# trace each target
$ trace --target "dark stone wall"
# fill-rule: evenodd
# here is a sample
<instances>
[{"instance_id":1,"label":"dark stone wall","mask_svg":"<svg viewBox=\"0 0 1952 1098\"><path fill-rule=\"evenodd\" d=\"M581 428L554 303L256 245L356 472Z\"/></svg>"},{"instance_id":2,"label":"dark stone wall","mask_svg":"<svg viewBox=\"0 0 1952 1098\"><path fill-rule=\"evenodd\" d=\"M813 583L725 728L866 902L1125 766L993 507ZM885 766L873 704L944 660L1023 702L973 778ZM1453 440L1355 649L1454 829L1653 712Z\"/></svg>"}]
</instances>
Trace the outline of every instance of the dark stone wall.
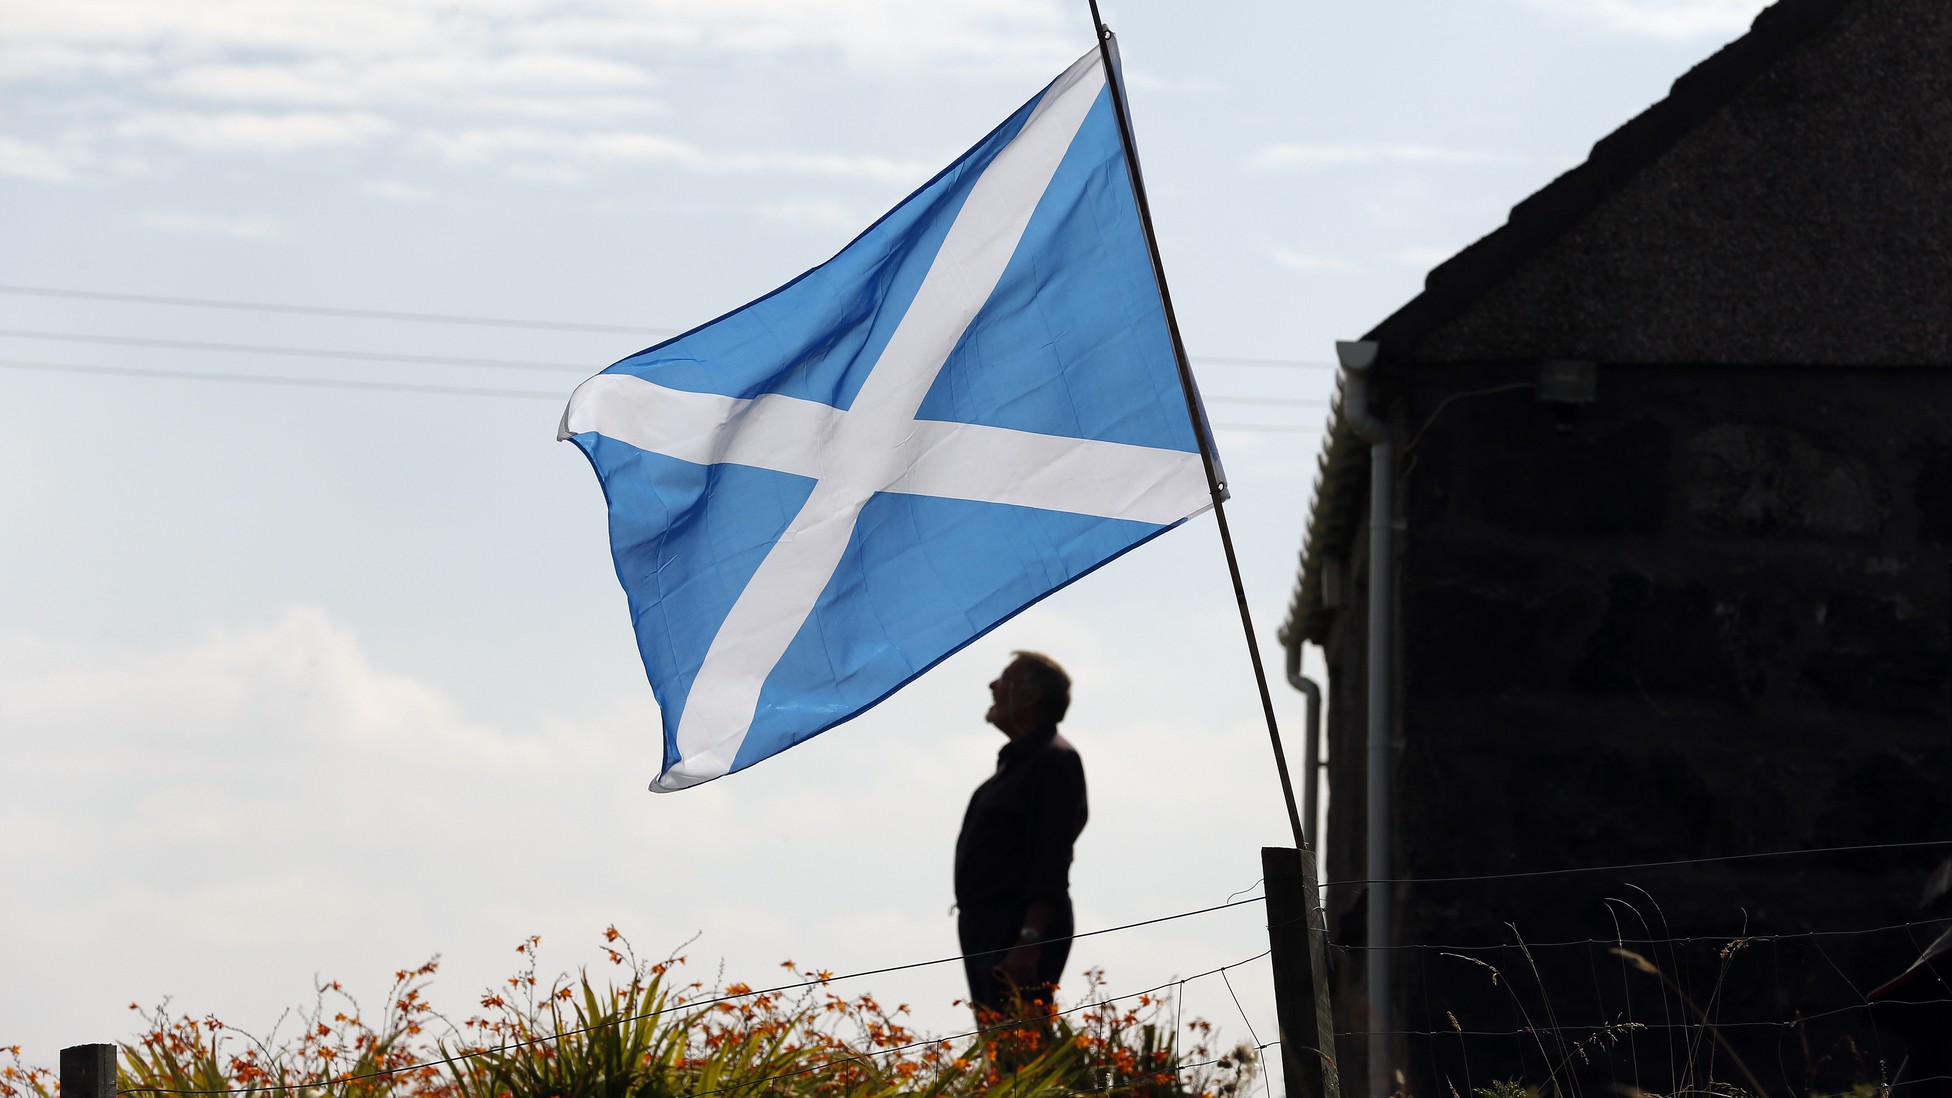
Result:
<instances>
[{"instance_id":1,"label":"dark stone wall","mask_svg":"<svg viewBox=\"0 0 1952 1098\"><path fill-rule=\"evenodd\" d=\"M1432 274L1441 302L1386 321L1377 405L1398 425L1401 454L1395 843L1397 978L1391 989L1407 1086L1417 1095L1464 1094L1499 1079L1627 1084L1663 1094L1716 1081L1777 1093L1837 1092L1888 1076L1906 1050L1870 1024L1862 994L1903 969L1938 926L1915 926L1925 877L1952 847L1701 862L1757 852L1952 839L1952 124L1952 4L1941 0L1851 0L1749 77L1709 63L1731 97L1672 138L1630 125L1593 157L1625 180L1570 222L1528 215L1577 198L1550 186L1518 209L1488 255L1524 254L1514 265L1452 264ZM1346 606L1325 606L1332 789L1326 856L1338 1028L1364 1028L1364 543L1336 547ZM1598 361L1598 402L1575 409L1541 405L1531 384L1548 358ZM1345 1085L1364 1077L1360 1041L1338 1046ZM1561 869L1676 862L1630 869L1561 873Z\"/></svg>"},{"instance_id":2,"label":"dark stone wall","mask_svg":"<svg viewBox=\"0 0 1952 1098\"><path fill-rule=\"evenodd\" d=\"M1952 370L1600 365L1598 403L1569 411L1541 404L1530 389L1537 365L1398 365L1393 405L1409 445L1401 484L1400 721L1395 854L1400 877L1428 880L1952 837ZM1680 1084L1696 1006L1711 1011L1735 1055L1719 1052L1715 1078L1747 1086L1734 1055L1771 1091L1838 1090L1896 1067L1902 1048L1871 1028L1859 994L1899 972L1934 931L1909 929L1927 872L1952 849L1911 849L1396 886L1399 953L1395 1000L1414 1092L1440 1095L1516 1075L1538 1083L1554 1070L1669 1092ZM1361 877L1361 597L1332 628L1334 788L1328 878ZM1360 1029L1362 890L1331 895L1331 928L1344 952L1340 1030ZM1636 951L1674 986L1614 950Z\"/></svg>"}]
</instances>

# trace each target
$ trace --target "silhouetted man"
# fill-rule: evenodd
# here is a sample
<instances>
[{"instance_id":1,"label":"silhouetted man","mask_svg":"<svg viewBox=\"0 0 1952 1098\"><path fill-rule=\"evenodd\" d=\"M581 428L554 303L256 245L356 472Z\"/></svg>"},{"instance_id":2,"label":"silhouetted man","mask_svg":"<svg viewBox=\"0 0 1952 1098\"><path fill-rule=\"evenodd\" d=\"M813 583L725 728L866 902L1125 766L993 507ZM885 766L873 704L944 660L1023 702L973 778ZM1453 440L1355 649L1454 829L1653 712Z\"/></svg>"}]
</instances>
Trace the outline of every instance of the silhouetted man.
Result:
<instances>
[{"instance_id":1,"label":"silhouetted man","mask_svg":"<svg viewBox=\"0 0 1952 1098\"><path fill-rule=\"evenodd\" d=\"M1070 678L1053 659L1036 652L1019 652L990 687L992 702L985 718L1011 741L1000 750L996 772L972 794L956 847L955 880L959 935L972 1002L980 1016L986 1010L1015 1015L1017 1001L1049 1000L1068 957L1073 924L1067 881L1074 843L1088 819L1083 768L1076 749L1056 731L1070 703Z\"/></svg>"}]
</instances>

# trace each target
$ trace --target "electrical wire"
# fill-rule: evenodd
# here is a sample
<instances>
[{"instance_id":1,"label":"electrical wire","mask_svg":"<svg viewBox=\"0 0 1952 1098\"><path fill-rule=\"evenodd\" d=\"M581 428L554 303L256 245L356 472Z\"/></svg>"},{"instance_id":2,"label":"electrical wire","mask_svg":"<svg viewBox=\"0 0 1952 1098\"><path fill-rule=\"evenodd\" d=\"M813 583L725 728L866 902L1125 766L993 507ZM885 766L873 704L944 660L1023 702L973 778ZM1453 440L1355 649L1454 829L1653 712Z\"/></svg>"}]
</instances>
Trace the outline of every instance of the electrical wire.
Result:
<instances>
[{"instance_id":1,"label":"electrical wire","mask_svg":"<svg viewBox=\"0 0 1952 1098\"><path fill-rule=\"evenodd\" d=\"M1332 362L1311 360L1293 360L1253 357L1188 355L1193 361L1218 365L1285 368L1296 368L1312 370L1331 370L1337 368L1337 364Z\"/></svg>"},{"instance_id":2,"label":"electrical wire","mask_svg":"<svg viewBox=\"0 0 1952 1098\"><path fill-rule=\"evenodd\" d=\"M0 285L0 294L24 295L241 311L283 313L397 321L567 331L664 336L679 334L675 329L591 323L538 320L386 310L299 305L206 298L78 290L42 287Z\"/></svg>"},{"instance_id":3,"label":"electrical wire","mask_svg":"<svg viewBox=\"0 0 1952 1098\"><path fill-rule=\"evenodd\" d=\"M590 376L602 368L595 364L383 352L310 347L185 340L157 337L112 336L28 329L0 329L0 338L30 339L42 341L283 356L519 370L539 370L569 372ZM1328 407L1328 398L1288 398L1234 395L1209 395L1202 398L1206 403L1280 407Z\"/></svg>"},{"instance_id":4,"label":"electrical wire","mask_svg":"<svg viewBox=\"0 0 1952 1098\"><path fill-rule=\"evenodd\" d=\"M184 380L295 387L329 388L350 390L533 399L566 400L568 394L557 391L524 390L404 383L190 371L146 369L0 359L0 368L7 369L169 380Z\"/></svg>"},{"instance_id":5,"label":"electrical wire","mask_svg":"<svg viewBox=\"0 0 1952 1098\"><path fill-rule=\"evenodd\" d=\"M563 402L569 397L566 391L528 390L321 378L101 366L8 359L0 359L0 369L170 380L178 380L424 394L539 399ZM1319 434L1321 428L1278 424L1235 424L1218 423L1210 425L1214 431Z\"/></svg>"},{"instance_id":6,"label":"electrical wire","mask_svg":"<svg viewBox=\"0 0 1952 1098\"><path fill-rule=\"evenodd\" d=\"M525 319L454 314L299 305L212 298L126 293L32 286L0 285L0 294L108 301L253 312L264 312L526 329L626 334L669 337L681 334L681 329L661 327ZM1335 363L1271 358L1193 355L1193 361L1218 365L1314 369L1334 369Z\"/></svg>"},{"instance_id":7,"label":"electrical wire","mask_svg":"<svg viewBox=\"0 0 1952 1098\"><path fill-rule=\"evenodd\" d=\"M1255 396L1213 395L1202 394L1201 401L1211 404L1234 404L1291 407L1328 407L1330 402L1327 398L1276 398Z\"/></svg>"},{"instance_id":8,"label":"electrical wire","mask_svg":"<svg viewBox=\"0 0 1952 1098\"><path fill-rule=\"evenodd\" d=\"M0 329L0 337L62 342L284 356L444 365L505 369L563 371L591 375L601 368L588 363L578 364L542 361L460 357L285 346L180 340L167 338L110 336L36 330Z\"/></svg>"}]
</instances>

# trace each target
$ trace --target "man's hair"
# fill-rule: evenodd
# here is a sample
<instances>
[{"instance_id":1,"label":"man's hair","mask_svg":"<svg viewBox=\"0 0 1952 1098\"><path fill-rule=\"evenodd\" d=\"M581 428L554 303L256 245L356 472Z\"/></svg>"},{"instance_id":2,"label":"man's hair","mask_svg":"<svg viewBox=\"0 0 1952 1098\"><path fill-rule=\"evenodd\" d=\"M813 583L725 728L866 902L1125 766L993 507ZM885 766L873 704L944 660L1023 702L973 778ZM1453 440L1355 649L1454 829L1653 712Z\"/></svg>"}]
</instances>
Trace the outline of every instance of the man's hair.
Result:
<instances>
[{"instance_id":1,"label":"man's hair","mask_svg":"<svg viewBox=\"0 0 1952 1098\"><path fill-rule=\"evenodd\" d=\"M1070 703L1070 677L1054 659L1040 652L1020 650L1012 653L1013 657L1024 662L1030 670L1031 682L1041 690L1040 703L1044 716L1054 723L1064 720Z\"/></svg>"}]
</instances>

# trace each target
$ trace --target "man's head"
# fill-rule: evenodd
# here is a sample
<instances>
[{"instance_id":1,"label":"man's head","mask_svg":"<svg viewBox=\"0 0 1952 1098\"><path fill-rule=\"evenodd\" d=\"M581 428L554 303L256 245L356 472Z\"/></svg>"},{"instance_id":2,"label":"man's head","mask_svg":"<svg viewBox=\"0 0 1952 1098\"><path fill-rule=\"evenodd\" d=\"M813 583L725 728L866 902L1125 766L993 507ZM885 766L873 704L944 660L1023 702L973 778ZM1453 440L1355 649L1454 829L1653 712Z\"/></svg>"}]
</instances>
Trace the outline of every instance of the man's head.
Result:
<instances>
[{"instance_id":1,"label":"man's head","mask_svg":"<svg viewBox=\"0 0 1952 1098\"><path fill-rule=\"evenodd\" d=\"M1070 679L1061 666L1048 656L1038 652L1016 651L1012 661L991 685L992 704L985 718L1012 739L1046 723L1055 724L1064 718L1070 702Z\"/></svg>"}]
</instances>

